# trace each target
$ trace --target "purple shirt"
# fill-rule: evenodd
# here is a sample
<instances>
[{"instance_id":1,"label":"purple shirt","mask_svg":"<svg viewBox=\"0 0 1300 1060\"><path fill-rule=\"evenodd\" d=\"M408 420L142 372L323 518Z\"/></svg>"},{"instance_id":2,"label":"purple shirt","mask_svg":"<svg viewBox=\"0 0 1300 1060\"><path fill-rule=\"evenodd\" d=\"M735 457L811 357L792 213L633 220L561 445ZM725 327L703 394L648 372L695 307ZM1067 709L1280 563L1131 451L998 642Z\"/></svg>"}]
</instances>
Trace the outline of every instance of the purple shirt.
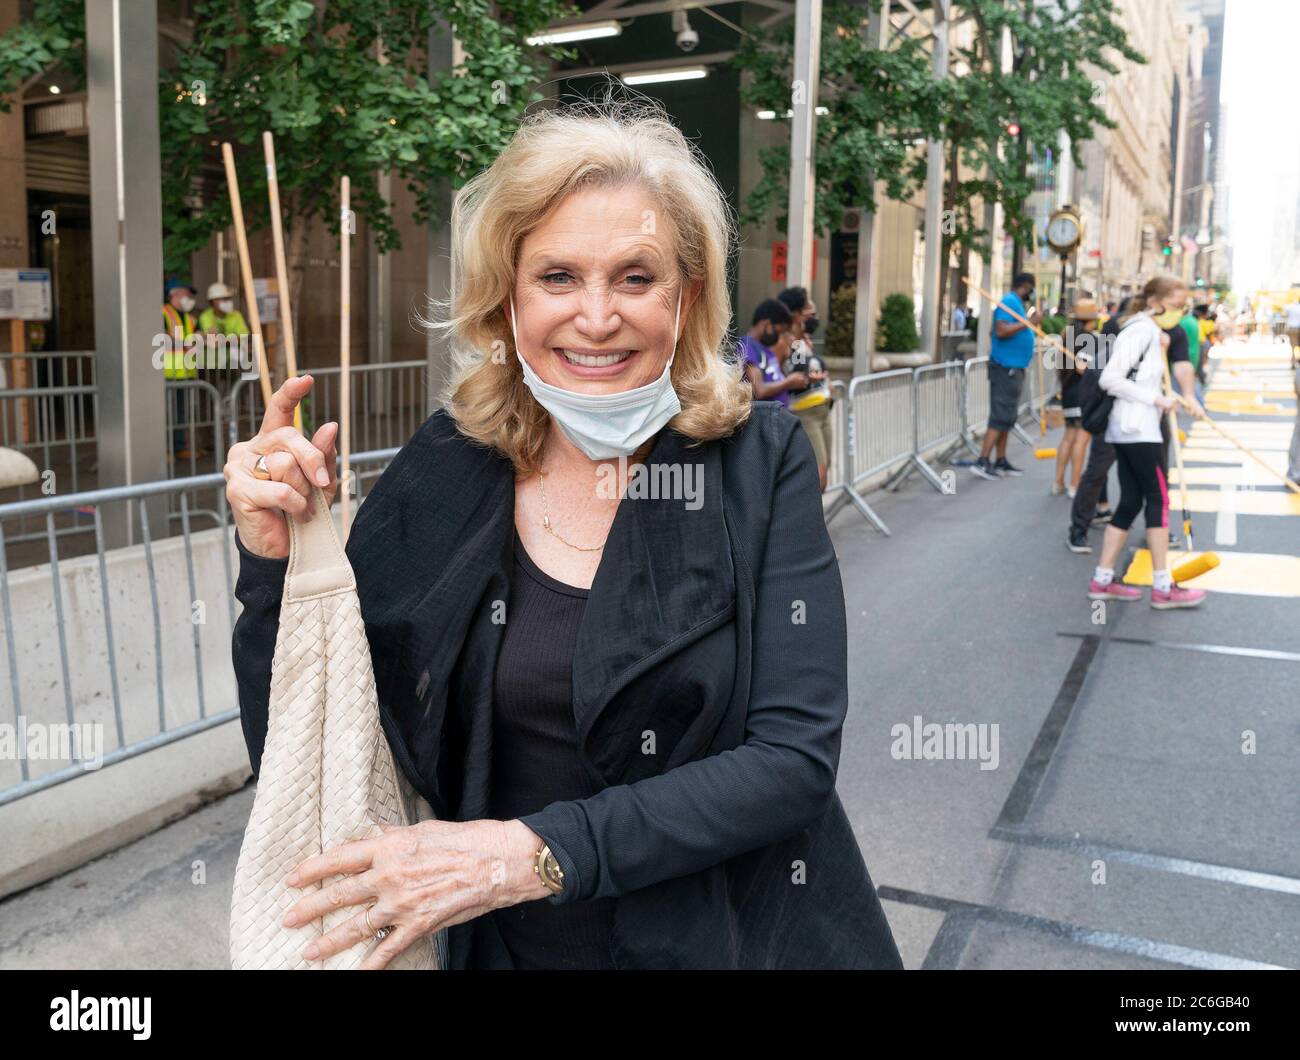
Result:
<instances>
[{"instance_id":1,"label":"purple shirt","mask_svg":"<svg viewBox=\"0 0 1300 1060\"><path fill-rule=\"evenodd\" d=\"M784 381L785 376L773 352L749 335L744 335L739 342L739 352L745 363L755 365L768 383ZM769 400L776 400L788 408L790 403L790 395L788 391L782 391Z\"/></svg>"}]
</instances>

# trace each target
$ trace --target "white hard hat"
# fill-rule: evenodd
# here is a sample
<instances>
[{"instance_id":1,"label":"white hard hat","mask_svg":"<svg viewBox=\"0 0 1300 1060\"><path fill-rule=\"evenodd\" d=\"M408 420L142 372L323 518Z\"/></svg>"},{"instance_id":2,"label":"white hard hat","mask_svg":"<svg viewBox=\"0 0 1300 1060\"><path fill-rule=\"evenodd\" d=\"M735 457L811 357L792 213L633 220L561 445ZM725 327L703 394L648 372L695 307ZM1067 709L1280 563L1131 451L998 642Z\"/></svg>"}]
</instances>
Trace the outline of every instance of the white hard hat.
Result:
<instances>
[{"instance_id":1,"label":"white hard hat","mask_svg":"<svg viewBox=\"0 0 1300 1060\"><path fill-rule=\"evenodd\" d=\"M208 301L214 301L218 299L233 298L233 292L225 284L219 283L213 283L208 287L207 294Z\"/></svg>"}]
</instances>

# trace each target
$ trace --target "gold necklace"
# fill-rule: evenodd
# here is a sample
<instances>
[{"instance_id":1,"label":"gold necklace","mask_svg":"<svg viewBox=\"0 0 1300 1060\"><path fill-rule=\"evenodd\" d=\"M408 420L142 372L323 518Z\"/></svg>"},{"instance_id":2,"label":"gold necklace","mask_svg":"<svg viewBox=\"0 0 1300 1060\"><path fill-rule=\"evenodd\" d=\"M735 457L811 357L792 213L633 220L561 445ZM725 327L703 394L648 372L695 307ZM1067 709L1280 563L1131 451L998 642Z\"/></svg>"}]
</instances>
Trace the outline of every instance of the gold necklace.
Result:
<instances>
[{"instance_id":1,"label":"gold necklace","mask_svg":"<svg viewBox=\"0 0 1300 1060\"><path fill-rule=\"evenodd\" d=\"M543 527L558 540L567 546L576 550L587 552L599 551L604 548L604 544L592 547L579 546L568 541L559 534L552 525L549 516L549 507L547 499L545 484L545 473L538 470L541 495L544 511L542 522Z\"/></svg>"}]
</instances>

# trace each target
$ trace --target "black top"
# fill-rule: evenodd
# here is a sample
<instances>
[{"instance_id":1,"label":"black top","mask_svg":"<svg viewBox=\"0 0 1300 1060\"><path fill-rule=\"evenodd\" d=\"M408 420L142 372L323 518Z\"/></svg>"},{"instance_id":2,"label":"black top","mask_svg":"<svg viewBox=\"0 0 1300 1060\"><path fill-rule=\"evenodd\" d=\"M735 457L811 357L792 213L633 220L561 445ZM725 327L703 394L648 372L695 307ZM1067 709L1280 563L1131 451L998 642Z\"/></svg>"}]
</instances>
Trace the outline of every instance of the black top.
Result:
<instances>
[{"instance_id":1,"label":"black top","mask_svg":"<svg viewBox=\"0 0 1300 1060\"><path fill-rule=\"evenodd\" d=\"M1177 363L1181 361L1190 361L1190 347L1187 333L1182 326L1179 324L1163 332L1171 338L1167 353L1167 359L1171 369Z\"/></svg>"},{"instance_id":2,"label":"black top","mask_svg":"<svg viewBox=\"0 0 1300 1060\"><path fill-rule=\"evenodd\" d=\"M711 484L690 501L652 496L618 508L573 647L572 702L584 765L605 786L592 798L557 802L520 820L551 846L566 876L564 893L536 903L560 906L613 897L618 903L610 947L620 969L902 968L902 961L834 782L848 700L848 644L843 587L823 512L814 451L797 418L776 402L754 401L749 419L729 437L700 444L668 427L658 433L646 461ZM463 435L449 412L440 408L412 435L358 507L346 545L366 625L381 720L396 762L441 820L470 822L489 818L495 664L507 629L498 602L513 599L516 468L508 457ZM267 727L271 663L287 563L241 555L233 655L250 764L259 769ZM489 914L447 928L449 969L515 967ZM790 600L809 600L805 625L791 624Z\"/></svg>"},{"instance_id":3,"label":"black top","mask_svg":"<svg viewBox=\"0 0 1300 1060\"><path fill-rule=\"evenodd\" d=\"M585 773L577 754L572 692L572 664L579 623L590 591L563 584L540 570L526 552L516 532L514 548L515 560L504 633L495 673L490 817L506 821L542 810L552 802L589 798L599 789ZM615 899L608 898L560 905L542 899L494 911L492 915L516 967L537 969L612 969L609 945Z\"/></svg>"}]
</instances>

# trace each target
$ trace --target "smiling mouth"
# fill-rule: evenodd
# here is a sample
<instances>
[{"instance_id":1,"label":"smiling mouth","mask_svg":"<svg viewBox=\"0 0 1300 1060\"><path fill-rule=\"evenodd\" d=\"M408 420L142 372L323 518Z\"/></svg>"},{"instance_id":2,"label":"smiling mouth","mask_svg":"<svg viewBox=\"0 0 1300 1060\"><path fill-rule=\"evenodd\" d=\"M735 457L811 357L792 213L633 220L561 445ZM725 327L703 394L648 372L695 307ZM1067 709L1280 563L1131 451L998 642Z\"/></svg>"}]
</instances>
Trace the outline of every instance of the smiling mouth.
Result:
<instances>
[{"instance_id":1,"label":"smiling mouth","mask_svg":"<svg viewBox=\"0 0 1300 1060\"><path fill-rule=\"evenodd\" d=\"M620 363L628 358L636 351L626 350L597 353L580 352L568 349L557 348L557 352L569 363L577 366L598 368L605 367Z\"/></svg>"}]
</instances>

